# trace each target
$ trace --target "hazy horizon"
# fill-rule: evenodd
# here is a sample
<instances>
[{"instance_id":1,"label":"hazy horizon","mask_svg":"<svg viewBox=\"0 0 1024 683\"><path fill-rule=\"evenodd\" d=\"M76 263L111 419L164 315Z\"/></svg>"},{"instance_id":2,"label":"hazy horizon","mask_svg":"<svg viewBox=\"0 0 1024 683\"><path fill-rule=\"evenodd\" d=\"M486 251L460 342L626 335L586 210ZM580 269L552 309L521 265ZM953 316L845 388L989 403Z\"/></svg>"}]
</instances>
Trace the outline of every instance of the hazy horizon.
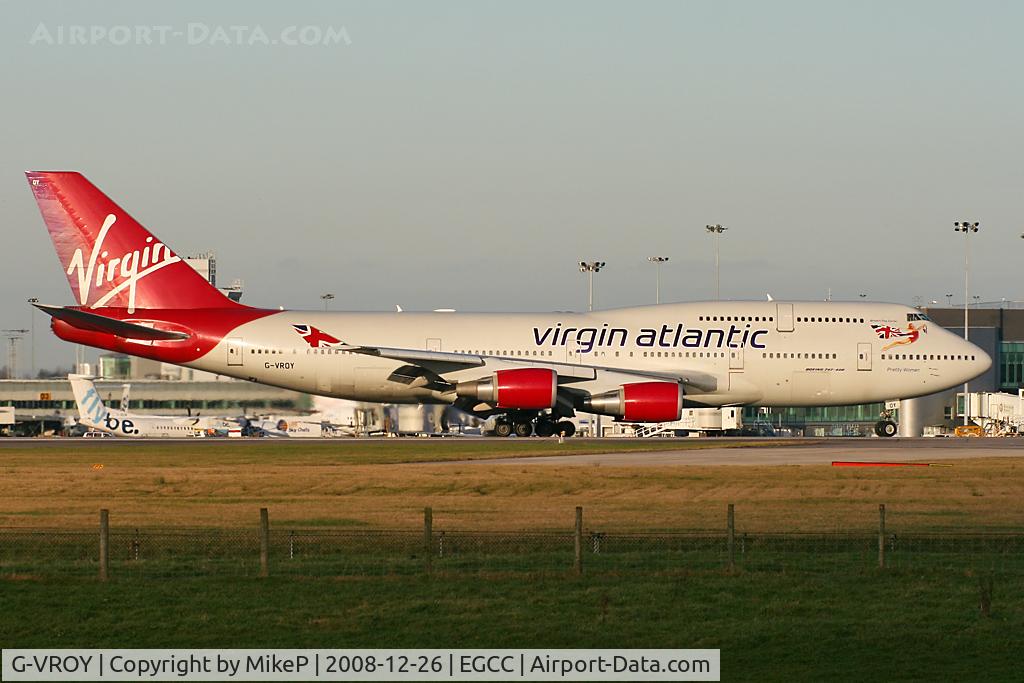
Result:
<instances>
[{"instance_id":1,"label":"hazy horizon","mask_svg":"<svg viewBox=\"0 0 1024 683\"><path fill-rule=\"evenodd\" d=\"M496 2L306 2L258 7L242 3L151 5L133 3L7 2L0 31L5 101L0 192L7 244L0 252L5 295L0 301L0 329L31 327L29 299L71 304L70 292L22 172L29 169L78 169L181 255L215 250L220 284L245 280L244 304L321 309L320 294L334 293L333 310L556 310L586 310L587 284L577 261L599 259L609 264L594 280L597 308L654 303L655 272L647 256L670 256L662 271L662 301L702 300L714 297L714 246L704 224L721 222L721 291L724 299L846 299L925 303L963 300L963 237L952 231L953 220L981 221L972 243L971 293L986 301L1024 298L1015 274L1024 246L1018 210L1024 177L1021 158L1024 93L1016 86L1024 5L1007 2L960 3ZM228 41L172 39L165 44L66 43L70 27L188 27L229 33ZM344 41L312 46L253 43L254 26L276 41L292 26L344 30ZM53 337L41 312L35 318L37 367L71 364L73 348ZM29 343L21 345L20 369L28 371Z\"/></svg>"}]
</instances>

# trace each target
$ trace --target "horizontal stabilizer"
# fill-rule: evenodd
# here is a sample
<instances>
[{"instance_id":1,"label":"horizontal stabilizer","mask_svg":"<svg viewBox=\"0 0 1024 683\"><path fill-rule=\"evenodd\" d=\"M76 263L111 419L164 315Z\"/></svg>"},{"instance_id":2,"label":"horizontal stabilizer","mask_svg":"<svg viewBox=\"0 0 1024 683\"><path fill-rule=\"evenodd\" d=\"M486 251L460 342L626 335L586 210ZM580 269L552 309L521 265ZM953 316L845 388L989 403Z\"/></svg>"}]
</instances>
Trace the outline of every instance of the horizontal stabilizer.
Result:
<instances>
[{"instance_id":1,"label":"horizontal stabilizer","mask_svg":"<svg viewBox=\"0 0 1024 683\"><path fill-rule=\"evenodd\" d=\"M132 339L152 341L168 341L188 339L189 334L182 332L156 329L148 326L131 323L71 308L39 304L33 304L39 309L55 318L81 330L111 334L128 339Z\"/></svg>"}]
</instances>

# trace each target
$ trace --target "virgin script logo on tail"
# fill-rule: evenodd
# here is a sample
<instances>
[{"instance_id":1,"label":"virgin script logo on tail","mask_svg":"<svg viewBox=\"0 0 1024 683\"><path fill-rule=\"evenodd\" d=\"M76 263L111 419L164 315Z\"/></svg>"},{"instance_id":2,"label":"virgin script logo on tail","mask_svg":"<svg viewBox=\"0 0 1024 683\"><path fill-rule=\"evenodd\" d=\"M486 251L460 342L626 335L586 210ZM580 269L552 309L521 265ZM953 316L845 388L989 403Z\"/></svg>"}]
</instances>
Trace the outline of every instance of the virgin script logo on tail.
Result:
<instances>
[{"instance_id":1,"label":"virgin script logo on tail","mask_svg":"<svg viewBox=\"0 0 1024 683\"><path fill-rule=\"evenodd\" d=\"M113 284L113 288L92 304L91 308L102 307L123 290L128 289L128 312L135 312L136 286L143 278L164 267L182 261L167 246L147 236L143 250L135 250L113 257L104 248L105 239L118 218L113 214L107 214L86 265L82 248L76 249L67 268L68 277L77 274L79 301L82 306L87 305L91 287L101 287L104 283ZM114 285L115 277L119 281Z\"/></svg>"},{"instance_id":2,"label":"virgin script logo on tail","mask_svg":"<svg viewBox=\"0 0 1024 683\"><path fill-rule=\"evenodd\" d=\"M329 348L334 346L344 344L340 340L329 334L322 331L317 328L310 325L305 325L293 324L293 327L300 336L313 348Z\"/></svg>"}]
</instances>

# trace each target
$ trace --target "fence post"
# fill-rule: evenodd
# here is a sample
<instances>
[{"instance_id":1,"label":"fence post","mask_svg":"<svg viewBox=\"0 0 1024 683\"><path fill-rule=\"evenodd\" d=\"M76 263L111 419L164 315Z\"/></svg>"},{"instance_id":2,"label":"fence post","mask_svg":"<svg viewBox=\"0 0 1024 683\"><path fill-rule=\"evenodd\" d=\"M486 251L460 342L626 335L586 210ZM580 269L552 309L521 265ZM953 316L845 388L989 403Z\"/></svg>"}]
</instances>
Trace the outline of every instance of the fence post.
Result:
<instances>
[{"instance_id":1,"label":"fence post","mask_svg":"<svg viewBox=\"0 0 1024 683\"><path fill-rule=\"evenodd\" d=\"M432 508L428 506L424 508L424 545L425 569L428 574L432 571L433 538L432 533Z\"/></svg>"},{"instance_id":2,"label":"fence post","mask_svg":"<svg viewBox=\"0 0 1024 683\"><path fill-rule=\"evenodd\" d=\"M576 574L583 575L583 510L582 506L577 506L575 512L575 530L574 539L575 561L574 565Z\"/></svg>"},{"instance_id":3,"label":"fence post","mask_svg":"<svg viewBox=\"0 0 1024 683\"><path fill-rule=\"evenodd\" d=\"M260 523L259 527L260 545L260 577L265 578L269 576L269 547L270 543L269 534L269 519L268 508L260 508Z\"/></svg>"},{"instance_id":4,"label":"fence post","mask_svg":"<svg viewBox=\"0 0 1024 683\"><path fill-rule=\"evenodd\" d=\"M99 581L107 581L109 573L109 511L106 509L100 509L99 559Z\"/></svg>"},{"instance_id":5,"label":"fence post","mask_svg":"<svg viewBox=\"0 0 1024 683\"><path fill-rule=\"evenodd\" d=\"M879 519L878 542L878 562L879 568L885 569L885 544L886 540L885 517L885 504L879 504Z\"/></svg>"},{"instance_id":6,"label":"fence post","mask_svg":"<svg viewBox=\"0 0 1024 683\"><path fill-rule=\"evenodd\" d=\"M735 527L734 504L730 503L727 509L727 537L728 559L729 570L732 571L735 569Z\"/></svg>"}]
</instances>

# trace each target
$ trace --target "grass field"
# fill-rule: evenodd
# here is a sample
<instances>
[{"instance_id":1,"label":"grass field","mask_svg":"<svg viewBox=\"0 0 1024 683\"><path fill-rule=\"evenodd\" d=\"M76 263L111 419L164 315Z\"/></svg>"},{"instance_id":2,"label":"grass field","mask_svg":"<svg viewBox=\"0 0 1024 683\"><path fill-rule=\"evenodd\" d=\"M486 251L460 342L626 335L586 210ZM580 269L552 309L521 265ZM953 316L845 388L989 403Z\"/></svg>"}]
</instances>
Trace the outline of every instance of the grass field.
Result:
<instances>
[{"instance_id":1,"label":"grass field","mask_svg":"<svg viewBox=\"0 0 1024 683\"><path fill-rule=\"evenodd\" d=\"M1019 654L1024 648L1024 580L1015 557L990 563L970 557L918 556L884 571L873 567L870 552L847 562L812 553L770 561L745 561L735 573L725 570L719 550L690 562L680 555L588 559L584 577L571 575L571 545L553 555L439 560L429 578L416 555L388 556L374 570L304 562L288 566L276 550L271 579L255 579L256 555L215 565L117 562L110 583L97 583L91 551L67 567L25 560L0 566L0 645L7 647L721 647L724 680L927 680L1019 680ZM726 503L736 503L738 531L873 531L879 502L888 504L888 528L898 534L944 530L1021 530L1022 460L1007 458L961 461L944 468L838 469L820 465L703 467L530 466L530 455L729 446L721 441L583 442L428 441L391 442L130 444L105 442L0 448L0 526L95 529L98 508L109 508L113 527L254 527L259 506L270 507L272 528L420 529L424 505L434 508L434 530L571 529L575 505L584 505L588 530L723 529ZM523 455L522 465L460 464L454 461ZM994 585L991 614L980 613L980 585L991 576Z\"/></svg>"},{"instance_id":2,"label":"grass field","mask_svg":"<svg viewBox=\"0 0 1024 683\"><path fill-rule=\"evenodd\" d=\"M1020 680L1019 656L1024 649L1024 583L996 575L991 616L979 614L979 578L972 571L864 571L838 575L794 572L684 572L632 575L588 575L581 579L564 574L400 576L338 579L290 577L265 580L209 577L162 580L116 580L106 585L84 578L62 580L57 591L51 581L0 578L0 642L6 647L401 647L722 648L723 680Z\"/></svg>"},{"instance_id":3,"label":"grass field","mask_svg":"<svg viewBox=\"0 0 1024 683\"><path fill-rule=\"evenodd\" d=\"M529 456L556 453L721 447L731 444L717 440L671 440L584 442L464 440L231 444L226 441L145 445L105 442L20 448L12 444L0 449L0 526L93 527L99 507L111 509L112 524L139 526L252 526L260 506L269 507L273 524L378 528L416 528L421 524L423 507L432 506L437 528L479 529L570 528L576 504L585 506L588 529L721 529L727 503L736 503L738 528L753 531L810 531L869 530L875 527L878 503L886 503L893 530L1020 529L1020 502L1024 497L1024 460L1010 457L963 461L944 468L838 469L822 465L780 466L680 467L530 466ZM523 466L443 463L448 461L523 456Z\"/></svg>"}]
</instances>

